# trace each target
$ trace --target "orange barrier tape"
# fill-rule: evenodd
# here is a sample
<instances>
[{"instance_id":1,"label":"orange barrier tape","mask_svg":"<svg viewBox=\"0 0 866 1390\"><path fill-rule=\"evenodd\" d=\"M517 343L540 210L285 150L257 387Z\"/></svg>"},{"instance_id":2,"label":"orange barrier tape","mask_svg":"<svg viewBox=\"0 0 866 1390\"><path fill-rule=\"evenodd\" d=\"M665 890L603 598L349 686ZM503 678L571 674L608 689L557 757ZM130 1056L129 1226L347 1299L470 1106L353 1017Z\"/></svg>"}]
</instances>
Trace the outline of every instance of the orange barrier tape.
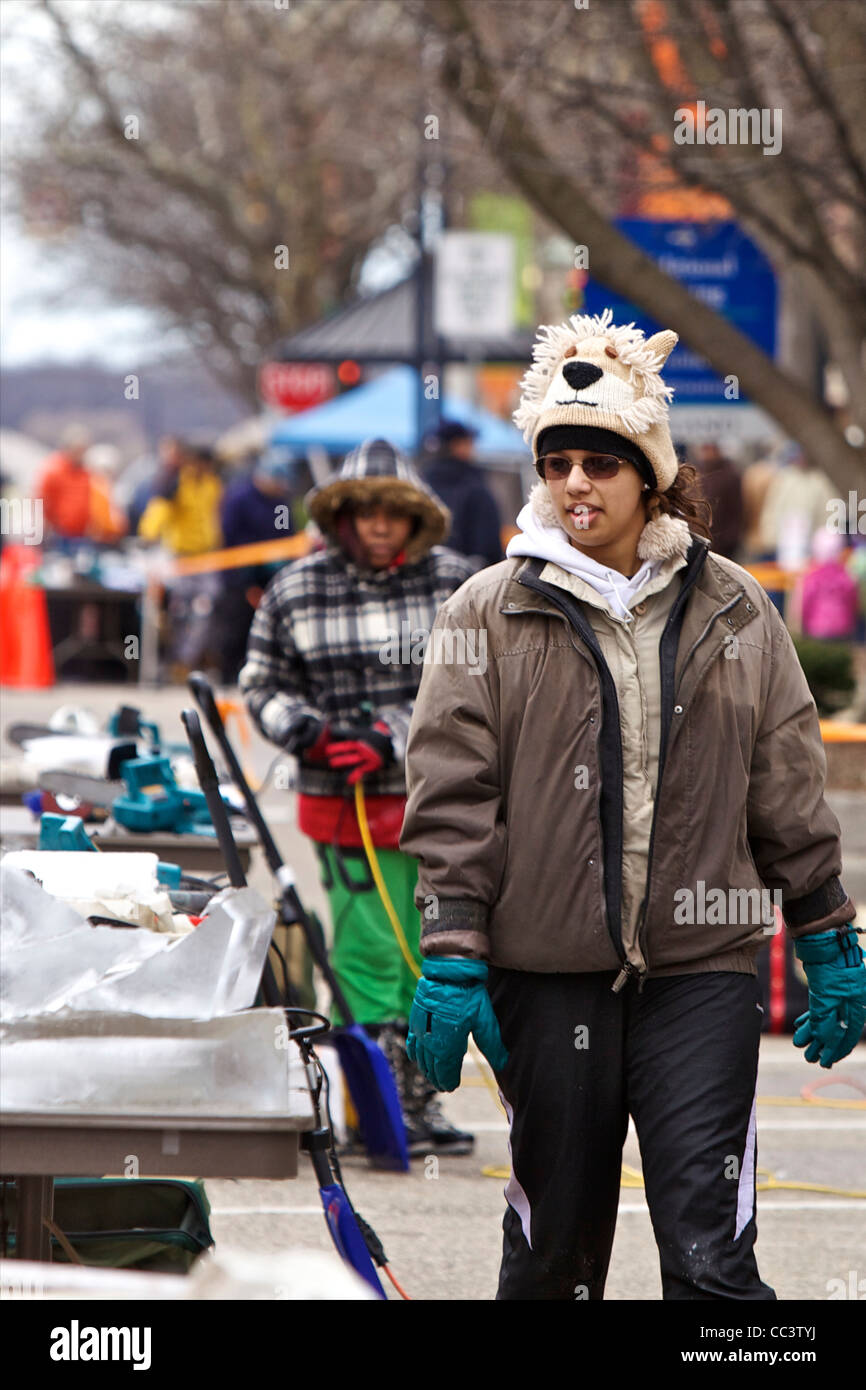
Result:
<instances>
[{"instance_id":1,"label":"orange barrier tape","mask_svg":"<svg viewBox=\"0 0 866 1390\"><path fill-rule=\"evenodd\" d=\"M774 563L769 562L743 566L765 589L773 591L788 591L794 587L801 575L801 571L783 569Z\"/></svg>"},{"instance_id":2,"label":"orange barrier tape","mask_svg":"<svg viewBox=\"0 0 866 1390\"><path fill-rule=\"evenodd\" d=\"M312 541L306 532L280 540L260 542L178 559L174 563L174 572L179 575L209 572L271 562L276 560L298 558L308 553L312 547Z\"/></svg>"},{"instance_id":3,"label":"orange barrier tape","mask_svg":"<svg viewBox=\"0 0 866 1390\"><path fill-rule=\"evenodd\" d=\"M230 698L217 698L215 702L220 716L224 724L228 724L229 718L234 717L237 723L239 740L244 750L249 752L251 744L250 731L245 710L243 704ZM254 775L241 759L241 765L244 775L252 790L257 793L261 788L261 780Z\"/></svg>"},{"instance_id":4,"label":"orange barrier tape","mask_svg":"<svg viewBox=\"0 0 866 1390\"><path fill-rule=\"evenodd\" d=\"M819 721L822 738L825 743L866 743L866 724L850 724L823 720Z\"/></svg>"},{"instance_id":5,"label":"orange barrier tape","mask_svg":"<svg viewBox=\"0 0 866 1390\"><path fill-rule=\"evenodd\" d=\"M305 531L297 535L274 541L267 541L176 559L173 568L177 575L209 572L302 557L312 549L312 540ZM793 589L803 571L783 569L773 562L767 562L743 566L765 589L776 591ZM499 533L504 552L510 538L520 533L515 525L504 525Z\"/></svg>"}]
</instances>

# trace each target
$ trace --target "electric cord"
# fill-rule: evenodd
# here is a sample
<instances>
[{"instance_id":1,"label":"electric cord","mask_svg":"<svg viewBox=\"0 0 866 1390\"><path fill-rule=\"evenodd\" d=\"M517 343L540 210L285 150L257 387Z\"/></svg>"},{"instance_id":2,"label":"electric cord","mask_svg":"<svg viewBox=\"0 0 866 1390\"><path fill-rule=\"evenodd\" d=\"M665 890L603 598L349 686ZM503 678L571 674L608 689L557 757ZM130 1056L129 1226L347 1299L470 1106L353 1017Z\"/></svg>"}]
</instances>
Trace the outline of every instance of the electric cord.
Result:
<instances>
[{"instance_id":1,"label":"electric cord","mask_svg":"<svg viewBox=\"0 0 866 1390\"><path fill-rule=\"evenodd\" d=\"M298 1043L305 1064L312 1067L315 1078L315 1086L311 1085L314 1110L318 1123L324 1109L328 1134L327 1152L332 1173L343 1192L372 1261L385 1271L402 1298L411 1301L391 1271L382 1242L372 1227L358 1212L347 1189L335 1143L335 1131L330 1102L330 1082L327 1072L312 1045L312 1038L325 1036L332 1028L330 1020L318 1011L300 1007L296 1009L285 1009L290 1022L295 1014L317 1019L319 1025L290 1028L289 1037Z\"/></svg>"},{"instance_id":2,"label":"electric cord","mask_svg":"<svg viewBox=\"0 0 866 1390\"><path fill-rule=\"evenodd\" d=\"M321 1077L319 1091L324 1093L324 1108L328 1126L329 1144L327 1152L336 1178L347 1199L350 1208L371 1258L376 1265L383 1269L404 1300L411 1301L391 1271L389 1262L381 1241L371 1226L358 1212L349 1194L342 1171L334 1139L334 1127L330 1104L330 1083L327 1074L318 1057L311 1053Z\"/></svg>"},{"instance_id":3,"label":"electric cord","mask_svg":"<svg viewBox=\"0 0 866 1390\"><path fill-rule=\"evenodd\" d=\"M770 1107L845 1108L866 1111L866 1101L856 1101L831 1099L819 1100L812 1098L811 1091L829 1084L847 1084L866 1093L866 1089L857 1078L850 1077L828 1078L810 1083L804 1087L800 1097L769 1096L756 1098L758 1107L765 1105ZM866 1201L866 1190L845 1189L829 1185L806 1182L778 1180L770 1169L756 1168L756 1175L764 1175L765 1180L756 1182L756 1191L786 1190L814 1192ZM644 1189L643 1175L639 1171L623 1163L621 1182L622 1188ZM483 1176L501 1179L510 1177L511 1170L491 1165L482 1169ZM476 1085L481 1084L472 1077L462 1084Z\"/></svg>"},{"instance_id":4,"label":"electric cord","mask_svg":"<svg viewBox=\"0 0 866 1390\"><path fill-rule=\"evenodd\" d=\"M283 980L283 986L282 993L285 1007L288 1009L288 1002L290 990L290 980L287 962L284 953L273 937L270 942L269 949L274 951L280 963Z\"/></svg>"},{"instance_id":5,"label":"electric cord","mask_svg":"<svg viewBox=\"0 0 866 1390\"><path fill-rule=\"evenodd\" d=\"M369 827L361 778L355 785L355 807L362 840L376 887L398 942L403 957L416 979L421 978L421 973L412 955L410 947L387 889L376 854ZM483 1082L501 1113L505 1113L495 1081L486 1061L470 1036L467 1040L469 1051L476 1063Z\"/></svg>"},{"instance_id":6,"label":"electric cord","mask_svg":"<svg viewBox=\"0 0 866 1390\"><path fill-rule=\"evenodd\" d=\"M364 846L375 882L405 960L417 978L421 975L416 965L386 887L376 855L367 819L361 780L355 786L356 812ZM810 1084L804 1091L802 1099L778 1097L758 1098L758 1104L807 1105L831 1108L866 1109L866 1101L835 1100L814 1100L810 1093L821 1086L839 1081L843 1078L828 1078ZM765 1173L768 1181L756 1184L757 1190L773 1190L777 1189L813 1191L866 1200L866 1191L842 1189L827 1185L779 1181L768 1169L757 1169L759 1173ZM476 1085L483 1084L491 1092L500 1111L504 1112L497 1088L488 1073L487 1065L470 1037L469 1047L479 1071L480 1079L468 1078L460 1084ZM623 1186L643 1187L643 1175L623 1164ZM482 1175L508 1179L511 1170L489 1166L482 1169ZM844 1078L844 1082L852 1085L866 1093L866 1089L855 1079Z\"/></svg>"}]
</instances>

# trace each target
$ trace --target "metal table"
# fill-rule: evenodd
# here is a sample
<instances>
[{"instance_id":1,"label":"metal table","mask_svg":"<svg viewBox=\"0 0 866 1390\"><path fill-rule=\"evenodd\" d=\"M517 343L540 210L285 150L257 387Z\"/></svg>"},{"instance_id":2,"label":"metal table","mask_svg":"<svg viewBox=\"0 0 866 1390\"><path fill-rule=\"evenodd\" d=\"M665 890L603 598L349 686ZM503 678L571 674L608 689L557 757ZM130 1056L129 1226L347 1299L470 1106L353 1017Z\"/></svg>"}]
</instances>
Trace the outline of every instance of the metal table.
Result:
<instances>
[{"instance_id":1,"label":"metal table","mask_svg":"<svg viewBox=\"0 0 866 1390\"><path fill-rule=\"evenodd\" d=\"M97 662L103 666L110 662L120 674L121 682L134 680L138 675L139 662L127 657L127 638L134 636L140 641L140 611L141 595L140 591L111 589L91 580L79 579L66 585L44 587L51 630L55 671L58 680L88 678L65 675L64 667L73 663ZM61 629L70 633L58 641L56 634Z\"/></svg>"},{"instance_id":2,"label":"metal table","mask_svg":"<svg viewBox=\"0 0 866 1390\"><path fill-rule=\"evenodd\" d=\"M89 826L88 830L103 851L143 851L155 853L162 860L180 864L184 871L191 874L211 875L221 872L224 868L221 849L216 838L191 834L173 834L167 831L136 833L117 825L107 835L102 826ZM19 805L0 807L0 841L5 849L36 849L39 833L39 823L27 808ZM252 848L258 843L252 827L233 818L232 829L244 873L249 871Z\"/></svg>"},{"instance_id":3,"label":"metal table","mask_svg":"<svg viewBox=\"0 0 866 1390\"><path fill-rule=\"evenodd\" d=\"M20 1259L51 1261L50 1232L44 1222L53 1219L53 1181L55 1176L128 1176L129 1155L136 1155L139 1177L168 1177L288 1179L297 1177L300 1132L313 1128L311 1116L202 1118L172 1115L146 1116L103 1114L61 1114L5 1112L0 1120L0 1172L16 1180L18 1191L16 1254Z\"/></svg>"}]
</instances>

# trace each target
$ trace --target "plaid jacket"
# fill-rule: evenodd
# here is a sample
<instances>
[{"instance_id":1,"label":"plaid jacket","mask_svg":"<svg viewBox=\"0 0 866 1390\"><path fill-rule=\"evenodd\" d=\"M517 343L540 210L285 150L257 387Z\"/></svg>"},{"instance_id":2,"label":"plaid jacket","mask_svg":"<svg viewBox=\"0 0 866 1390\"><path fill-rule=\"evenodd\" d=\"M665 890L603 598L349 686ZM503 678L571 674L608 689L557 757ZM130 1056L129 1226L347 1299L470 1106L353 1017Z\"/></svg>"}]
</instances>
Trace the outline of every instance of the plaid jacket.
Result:
<instances>
[{"instance_id":1,"label":"plaid jacket","mask_svg":"<svg viewBox=\"0 0 866 1390\"><path fill-rule=\"evenodd\" d=\"M404 757L409 724L420 679L423 647L439 607L476 569L469 560L441 546L434 546L417 562L379 571L356 566L337 545L331 545L287 566L276 575L267 588L252 623L246 661L238 680L253 721L267 739L293 752L292 743L310 716L341 723L363 721L362 703L372 705L372 719L381 718L392 732L396 762L364 780L369 795L405 794ZM297 789L311 795L339 795L345 791L345 773L299 761Z\"/></svg>"}]
</instances>

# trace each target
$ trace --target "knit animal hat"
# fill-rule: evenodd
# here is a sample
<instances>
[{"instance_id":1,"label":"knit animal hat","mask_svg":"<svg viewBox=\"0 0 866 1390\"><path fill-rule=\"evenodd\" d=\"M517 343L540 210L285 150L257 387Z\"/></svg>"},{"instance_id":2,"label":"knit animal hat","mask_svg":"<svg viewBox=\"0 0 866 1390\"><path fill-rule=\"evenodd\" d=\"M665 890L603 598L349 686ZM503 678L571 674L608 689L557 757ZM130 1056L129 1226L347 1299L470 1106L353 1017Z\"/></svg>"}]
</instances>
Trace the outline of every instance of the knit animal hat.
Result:
<instances>
[{"instance_id":1,"label":"knit animal hat","mask_svg":"<svg viewBox=\"0 0 866 1390\"><path fill-rule=\"evenodd\" d=\"M587 448L615 453L632 461L650 486L665 492L675 480L679 465L670 436L668 404L674 391L661 380L660 371L679 338L672 330L662 330L648 339L633 323L614 327L610 308L599 315L572 315L567 323L540 326L533 350L533 363L521 381L522 397L513 419L537 458L552 449Z\"/></svg>"}]
</instances>

